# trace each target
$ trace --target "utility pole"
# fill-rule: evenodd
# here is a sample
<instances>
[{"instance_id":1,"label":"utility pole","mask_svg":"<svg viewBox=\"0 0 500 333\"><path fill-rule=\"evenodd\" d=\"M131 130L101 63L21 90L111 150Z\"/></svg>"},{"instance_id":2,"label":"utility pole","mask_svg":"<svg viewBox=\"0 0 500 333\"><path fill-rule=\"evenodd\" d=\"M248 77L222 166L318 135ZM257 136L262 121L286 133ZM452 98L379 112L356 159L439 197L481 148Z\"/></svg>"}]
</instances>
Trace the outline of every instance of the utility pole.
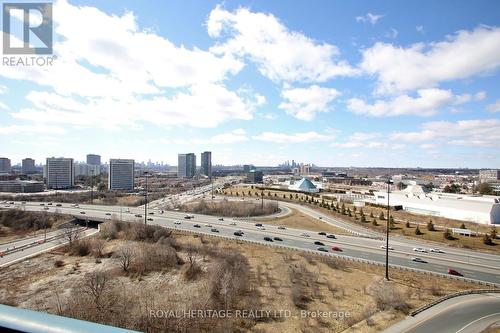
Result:
<instances>
[{"instance_id":1,"label":"utility pole","mask_svg":"<svg viewBox=\"0 0 500 333\"><path fill-rule=\"evenodd\" d=\"M262 186L261 189L261 209L263 212L264 205L264 201L263 203L264 197L264 186Z\"/></svg>"},{"instance_id":2,"label":"utility pole","mask_svg":"<svg viewBox=\"0 0 500 333\"><path fill-rule=\"evenodd\" d=\"M93 204L93 183L94 171L92 168L91 173L91 204Z\"/></svg>"},{"instance_id":3,"label":"utility pole","mask_svg":"<svg viewBox=\"0 0 500 333\"><path fill-rule=\"evenodd\" d=\"M390 211L390 200L389 202L391 180L389 176L387 183L387 211L386 232L386 265L385 276L386 280L389 280L389 231Z\"/></svg>"},{"instance_id":4,"label":"utility pole","mask_svg":"<svg viewBox=\"0 0 500 333\"><path fill-rule=\"evenodd\" d=\"M144 222L146 226L147 224L147 214L148 196L148 171L144 172L145 180L145 203L144 207L145 209L144 216Z\"/></svg>"}]
</instances>

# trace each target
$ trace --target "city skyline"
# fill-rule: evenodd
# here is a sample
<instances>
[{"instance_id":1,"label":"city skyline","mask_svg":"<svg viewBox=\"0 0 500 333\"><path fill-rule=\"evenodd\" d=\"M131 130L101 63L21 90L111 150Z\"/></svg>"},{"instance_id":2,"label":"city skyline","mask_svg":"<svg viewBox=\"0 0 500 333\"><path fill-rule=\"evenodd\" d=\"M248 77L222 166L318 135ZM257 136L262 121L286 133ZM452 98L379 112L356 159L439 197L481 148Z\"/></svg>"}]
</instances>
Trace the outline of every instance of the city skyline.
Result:
<instances>
[{"instance_id":1,"label":"city skyline","mask_svg":"<svg viewBox=\"0 0 500 333\"><path fill-rule=\"evenodd\" d=\"M59 1L54 4L55 40L54 51L58 58L51 68L0 66L0 138L3 144L2 154L16 164L29 156L39 163L49 156L66 156L84 162L87 152L98 152L104 161L114 158L161 161L176 166L178 152L214 152L212 164L235 165L240 164L275 165L293 159L322 166L399 167L497 168L500 164L500 94L498 90L500 61L500 3L490 1L456 2L376 3L318 2L311 4L224 2L212 1L194 6L194 2L141 4L130 1L103 4L90 1Z\"/></svg>"}]
</instances>

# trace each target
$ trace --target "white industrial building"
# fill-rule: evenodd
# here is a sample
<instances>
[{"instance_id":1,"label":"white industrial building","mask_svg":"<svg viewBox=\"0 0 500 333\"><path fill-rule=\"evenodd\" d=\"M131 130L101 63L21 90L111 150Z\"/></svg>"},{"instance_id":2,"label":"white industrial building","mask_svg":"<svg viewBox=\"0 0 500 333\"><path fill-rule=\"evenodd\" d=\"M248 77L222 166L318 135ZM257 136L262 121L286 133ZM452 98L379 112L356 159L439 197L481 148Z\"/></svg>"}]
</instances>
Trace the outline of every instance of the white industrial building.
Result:
<instances>
[{"instance_id":1,"label":"white industrial building","mask_svg":"<svg viewBox=\"0 0 500 333\"><path fill-rule=\"evenodd\" d=\"M413 213L437 216L453 219L484 224L500 224L500 198L491 196L453 194L433 192L426 192L420 185L411 185L402 191L395 191L390 193L390 206L401 206L403 210ZM387 192L381 191L374 193L375 197L374 200L376 204L383 205L387 205Z\"/></svg>"}]
</instances>

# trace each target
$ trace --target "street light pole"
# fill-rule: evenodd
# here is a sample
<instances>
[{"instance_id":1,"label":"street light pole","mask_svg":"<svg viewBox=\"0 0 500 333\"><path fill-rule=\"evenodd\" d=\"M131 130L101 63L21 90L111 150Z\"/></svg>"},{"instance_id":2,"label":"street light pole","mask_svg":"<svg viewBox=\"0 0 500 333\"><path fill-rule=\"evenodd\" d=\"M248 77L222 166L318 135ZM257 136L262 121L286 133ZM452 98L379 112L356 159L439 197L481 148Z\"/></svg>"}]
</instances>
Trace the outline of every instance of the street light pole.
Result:
<instances>
[{"instance_id":1,"label":"street light pole","mask_svg":"<svg viewBox=\"0 0 500 333\"><path fill-rule=\"evenodd\" d=\"M144 221L145 225L147 225L147 214L148 196L148 171L144 172L146 186L145 187L145 203L144 208L145 206Z\"/></svg>"},{"instance_id":2,"label":"street light pole","mask_svg":"<svg viewBox=\"0 0 500 333\"><path fill-rule=\"evenodd\" d=\"M392 179L388 178L387 183L387 209L386 238L386 263L385 276L386 280L389 280L389 231L390 211L390 201L389 203L390 189L391 180Z\"/></svg>"},{"instance_id":3,"label":"street light pole","mask_svg":"<svg viewBox=\"0 0 500 333\"><path fill-rule=\"evenodd\" d=\"M93 204L93 183L94 171L92 168L91 173L91 204Z\"/></svg>"}]
</instances>

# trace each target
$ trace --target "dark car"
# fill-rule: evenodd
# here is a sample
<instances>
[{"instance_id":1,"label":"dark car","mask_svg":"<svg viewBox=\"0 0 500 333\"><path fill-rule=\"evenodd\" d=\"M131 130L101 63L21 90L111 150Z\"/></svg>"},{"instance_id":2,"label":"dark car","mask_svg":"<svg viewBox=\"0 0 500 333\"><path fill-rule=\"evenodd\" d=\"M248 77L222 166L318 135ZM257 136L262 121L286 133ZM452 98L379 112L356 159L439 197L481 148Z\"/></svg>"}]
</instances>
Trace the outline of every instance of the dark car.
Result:
<instances>
[{"instance_id":1,"label":"dark car","mask_svg":"<svg viewBox=\"0 0 500 333\"><path fill-rule=\"evenodd\" d=\"M52 202L48 202L50 203L48 203L46 204L50 206L53 205Z\"/></svg>"},{"instance_id":2,"label":"dark car","mask_svg":"<svg viewBox=\"0 0 500 333\"><path fill-rule=\"evenodd\" d=\"M255 226L260 227L264 226L261 224L263 223L256 223Z\"/></svg>"},{"instance_id":3,"label":"dark car","mask_svg":"<svg viewBox=\"0 0 500 333\"><path fill-rule=\"evenodd\" d=\"M284 240L279 237L274 237L273 239L276 241L282 241Z\"/></svg>"},{"instance_id":4,"label":"dark car","mask_svg":"<svg viewBox=\"0 0 500 333\"><path fill-rule=\"evenodd\" d=\"M273 239L270 237L266 236L265 238L264 236L264 240L269 242L273 242Z\"/></svg>"},{"instance_id":5,"label":"dark car","mask_svg":"<svg viewBox=\"0 0 500 333\"><path fill-rule=\"evenodd\" d=\"M238 236L243 236L243 232L239 231L237 231L233 233L235 234L233 235Z\"/></svg>"},{"instance_id":6,"label":"dark car","mask_svg":"<svg viewBox=\"0 0 500 333\"><path fill-rule=\"evenodd\" d=\"M135 214L135 217L142 217L142 215L140 214Z\"/></svg>"},{"instance_id":7,"label":"dark car","mask_svg":"<svg viewBox=\"0 0 500 333\"><path fill-rule=\"evenodd\" d=\"M147 214L151 215L154 215L154 212L150 212Z\"/></svg>"},{"instance_id":8,"label":"dark car","mask_svg":"<svg viewBox=\"0 0 500 333\"><path fill-rule=\"evenodd\" d=\"M196 225L194 225L192 226L196 228L200 228L202 227L198 224L194 224Z\"/></svg>"},{"instance_id":9,"label":"dark car","mask_svg":"<svg viewBox=\"0 0 500 333\"><path fill-rule=\"evenodd\" d=\"M112 214L108 212L109 213L104 214L106 215L109 216Z\"/></svg>"},{"instance_id":10,"label":"dark car","mask_svg":"<svg viewBox=\"0 0 500 333\"><path fill-rule=\"evenodd\" d=\"M327 252L329 251L325 248L321 247L316 250L323 252Z\"/></svg>"},{"instance_id":11,"label":"dark car","mask_svg":"<svg viewBox=\"0 0 500 333\"><path fill-rule=\"evenodd\" d=\"M319 232L318 235L321 235L326 236L326 233L324 232Z\"/></svg>"},{"instance_id":12,"label":"dark car","mask_svg":"<svg viewBox=\"0 0 500 333\"><path fill-rule=\"evenodd\" d=\"M81 211L80 214L87 214L83 211Z\"/></svg>"},{"instance_id":13,"label":"dark car","mask_svg":"<svg viewBox=\"0 0 500 333\"><path fill-rule=\"evenodd\" d=\"M336 239L336 236L332 234L330 234L325 237L332 239Z\"/></svg>"},{"instance_id":14,"label":"dark car","mask_svg":"<svg viewBox=\"0 0 500 333\"><path fill-rule=\"evenodd\" d=\"M458 276L463 276L462 274L457 271L453 269L449 268L448 270L448 274Z\"/></svg>"},{"instance_id":15,"label":"dark car","mask_svg":"<svg viewBox=\"0 0 500 333\"><path fill-rule=\"evenodd\" d=\"M220 217L222 218L217 219L220 221L224 221L224 218Z\"/></svg>"},{"instance_id":16,"label":"dark car","mask_svg":"<svg viewBox=\"0 0 500 333\"><path fill-rule=\"evenodd\" d=\"M56 204L57 207L61 207L63 205L61 204Z\"/></svg>"},{"instance_id":17,"label":"dark car","mask_svg":"<svg viewBox=\"0 0 500 333\"><path fill-rule=\"evenodd\" d=\"M324 246L324 243L323 243L319 241L315 241L314 244L317 245Z\"/></svg>"},{"instance_id":18,"label":"dark car","mask_svg":"<svg viewBox=\"0 0 500 333\"><path fill-rule=\"evenodd\" d=\"M147 218L148 221L153 221L153 218Z\"/></svg>"},{"instance_id":19,"label":"dark car","mask_svg":"<svg viewBox=\"0 0 500 333\"><path fill-rule=\"evenodd\" d=\"M213 228L212 227L211 232L219 233L219 230L215 228Z\"/></svg>"}]
</instances>

